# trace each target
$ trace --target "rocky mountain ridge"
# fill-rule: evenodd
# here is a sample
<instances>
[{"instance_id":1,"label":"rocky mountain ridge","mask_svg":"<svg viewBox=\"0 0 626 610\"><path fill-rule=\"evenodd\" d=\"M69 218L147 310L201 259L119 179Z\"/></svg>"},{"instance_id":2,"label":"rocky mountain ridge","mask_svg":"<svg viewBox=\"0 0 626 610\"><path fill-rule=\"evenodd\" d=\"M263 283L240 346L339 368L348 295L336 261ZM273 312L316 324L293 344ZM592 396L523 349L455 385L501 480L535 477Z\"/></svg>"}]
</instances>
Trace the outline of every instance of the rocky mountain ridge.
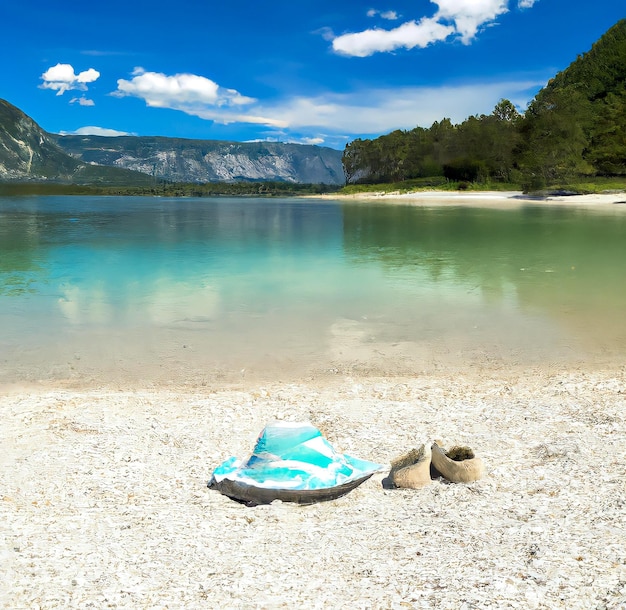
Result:
<instances>
[{"instance_id":1,"label":"rocky mountain ridge","mask_svg":"<svg viewBox=\"0 0 626 610\"><path fill-rule=\"evenodd\" d=\"M54 137L47 133L32 119L7 101L0 99L0 180L17 182L22 181L45 182L72 182L78 184L147 184L152 180L147 176L124 169L91 165L82 162L65 153L56 143Z\"/></svg>"},{"instance_id":2,"label":"rocky mountain ridge","mask_svg":"<svg viewBox=\"0 0 626 610\"><path fill-rule=\"evenodd\" d=\"M34 120L5 100L0 100L0 181L37 181L139 185L148 184L156 179L172 182L219 182L272 181L305 184L344 184L344 178L341 151L319 146L268 142L251 142L247 143L155 137L125 136L111 137L84 135L56 135L45 132Z\"/></svg>"},{"instance_id":3,"label":"rocky mountain ridge","mask_svg":"<svg viewBox=\"0 0 626 610\"><path fill-rule=\"evenodd\" d=\"M53 175L68 177L74 174L81 164L65 154L45 132L29 117L20 110L4 100L0 100L0 178L7 180L24 178L47 179Z\"/></svg>"},{"instance_id":4,"label":"rocky mountain ridge","mask_svg":"<svg viewBox=\"0 0 626 610\"><path fill-rule=\"evenodd\" d=\"M120 136L116 137L65 135L54 137L56 143L71 156L84 162L123 168L144 173L160 179L177 182L199 182L278 181L297 183L328 184L342 184L344 180L341 151L318 146L270 142L237 142L138 136Z\"/></svg>"}]
</instances>

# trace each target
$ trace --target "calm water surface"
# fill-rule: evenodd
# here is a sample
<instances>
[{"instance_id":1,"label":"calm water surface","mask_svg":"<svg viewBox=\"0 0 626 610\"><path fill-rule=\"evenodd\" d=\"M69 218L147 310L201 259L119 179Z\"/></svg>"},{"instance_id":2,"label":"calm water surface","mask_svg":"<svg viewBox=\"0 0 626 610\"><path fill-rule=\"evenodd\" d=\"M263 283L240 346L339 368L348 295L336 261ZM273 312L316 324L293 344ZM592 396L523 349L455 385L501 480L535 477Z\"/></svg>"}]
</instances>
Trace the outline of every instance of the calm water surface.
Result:
<instances>
[{"instance_id":1,"label":"calm water surface","mask_svg":"<svg viewBox=\"0 0 626 610\"><path fill-rule=\"evenodd\" d=\"M531 366L538 364L624 362L626 347L626 205L603 211L534 205L510 210L446 207L424 207L286 199L195 199L64 197L0 198L0 381L73 380L78 382L203 383L248 376L286 379L332 371L396 374L417 374L443 368Z\"/></svg>"}]
</instances>

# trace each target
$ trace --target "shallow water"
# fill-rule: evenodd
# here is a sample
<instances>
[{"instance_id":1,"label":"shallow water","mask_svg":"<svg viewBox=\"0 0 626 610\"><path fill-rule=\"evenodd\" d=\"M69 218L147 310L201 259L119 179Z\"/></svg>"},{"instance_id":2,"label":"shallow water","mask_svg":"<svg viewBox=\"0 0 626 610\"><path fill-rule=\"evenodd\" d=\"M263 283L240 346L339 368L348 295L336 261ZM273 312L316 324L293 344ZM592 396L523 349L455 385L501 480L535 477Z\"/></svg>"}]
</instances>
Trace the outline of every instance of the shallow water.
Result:
<instances>
[{"instance_id":1,"label":"shallow water","mask_svg":"<svg viewBox=\"0 0 626 610\"><path fill-rule=\"evenodd\" d=\"M71 381L80 384L209 384L246 378L287 379L337 372L415 374L441 369L623 362L626 351L626 216L619 207L606 211L533 205L509 210L459 207L428 207L290 199L189 199L76 197L0 198L0 382Z\"/></svg>"}]
</instances>

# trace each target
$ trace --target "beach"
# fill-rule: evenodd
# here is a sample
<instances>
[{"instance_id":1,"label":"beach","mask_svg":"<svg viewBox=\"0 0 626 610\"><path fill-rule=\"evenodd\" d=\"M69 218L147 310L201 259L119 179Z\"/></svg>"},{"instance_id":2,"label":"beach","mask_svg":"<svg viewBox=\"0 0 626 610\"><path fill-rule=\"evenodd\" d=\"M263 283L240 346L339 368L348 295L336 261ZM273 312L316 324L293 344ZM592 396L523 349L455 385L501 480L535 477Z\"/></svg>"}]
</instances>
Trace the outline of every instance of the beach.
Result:
<instances>
[{"instance_id":1,"label":"beach","mask_svg":"<svg viewBox=\"0 0 626 610\"><path fill-rule=\"evenodd\" d=\"M386 203L399 203L405 205L419 205L428 206L443 205L489 207L502 207L506 208L536 205L549 205L578 206L605 210L611 206L621 210L621 204L626 204L626 192L620 191L581 195L577 194L556 194L541 196L529 195L519 191L419 191L402 193L398 192L368 192L346 195L321 195L320 198L363 201L379 200Z\"/></svg>"},{"instance_id":2,"label":"beach","mask_svg":"<svg viewBox=\"0 0 626 610\"><path fill-rule=\"evenodd\" d=\"M0 566L0 609L95 608L271 608L615 609L626 609L626 364L608 352L589 359L581 352L523 361L516 352L499 358L470 346L415 346L371 340L353 320L335 324L326 361L305 372L279 361L273 372L207 370L204 375L192 367L191 345L165 361L149 361L138 371L108 370L89 364L86 355L69 353L63 367L51 372L44 353L24 351L18 382L0 382ZM206 487L213 470L230 456L247 457L264 426L274 421L307 421L318 427L337 451L388 466L393 459L426 442L470 446L486 465L485 477L470 484L454 484L438 477L420 490L383 488L384 472L378 473L342 498L308 506L277 502L248 508ZM435 205L533 205L518 193L420 194L379 196L382 201ZM623 212L625 193L548 199L549 204L601 206Z\"/></svg>"},{"instance_id":3,"label":"beach","mask_svg":"<svg viewBox=\"0 0 626 610\"><path fill-rule=\"evenodd\" d=\"M219 389L112 389L12 388L0 398L3 416L0 523L3 537L0 605L5 608L337 608L624 608L626 603L626 540L623 519L626 502L626 369L610 370L528 370L523 374L492 371L471 375L436 373L394 378L337 376L316 382ZM277 503L251 508L237 503L205 486L214 468L231 455L246 457L265 423L278 420L313 422L339 451L384 464L421 443L439 439L446 445L467 444L484 460L488 474L479 482L455 485L438 478L421 490L383 489L381 472L343 498L311 506Z\"/></svg>"}]
</instances>

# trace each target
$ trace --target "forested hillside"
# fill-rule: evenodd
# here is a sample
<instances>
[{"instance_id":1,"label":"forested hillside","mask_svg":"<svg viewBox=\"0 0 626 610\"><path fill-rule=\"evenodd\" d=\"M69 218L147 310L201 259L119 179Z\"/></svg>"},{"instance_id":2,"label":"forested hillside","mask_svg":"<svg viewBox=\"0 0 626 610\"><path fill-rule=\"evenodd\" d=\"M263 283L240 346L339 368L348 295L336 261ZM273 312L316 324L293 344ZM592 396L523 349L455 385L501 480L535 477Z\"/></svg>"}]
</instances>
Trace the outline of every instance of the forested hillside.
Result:
<instances>
[{"instance_id":1,"label":"forested hillside","mask_svg":"<svg viewBox=\"0 0 626 610\"><path fill-rule=\"evenodd\" d=\"M472 116L457 126L445 118L428 128L417 127L408 131L399 131L371 140L356 140L347 145L343 157L344 169L348 183L372 184L440 176L451 180L483 183L514 182L522 185L527 189L537 189L589 176L626 177L626 19L619 22L604 34L588 53L578 57L567 69L557 75L538 93L522 117L509 100L501 100L490 115Z\"/></svg>"}]
</instances>

